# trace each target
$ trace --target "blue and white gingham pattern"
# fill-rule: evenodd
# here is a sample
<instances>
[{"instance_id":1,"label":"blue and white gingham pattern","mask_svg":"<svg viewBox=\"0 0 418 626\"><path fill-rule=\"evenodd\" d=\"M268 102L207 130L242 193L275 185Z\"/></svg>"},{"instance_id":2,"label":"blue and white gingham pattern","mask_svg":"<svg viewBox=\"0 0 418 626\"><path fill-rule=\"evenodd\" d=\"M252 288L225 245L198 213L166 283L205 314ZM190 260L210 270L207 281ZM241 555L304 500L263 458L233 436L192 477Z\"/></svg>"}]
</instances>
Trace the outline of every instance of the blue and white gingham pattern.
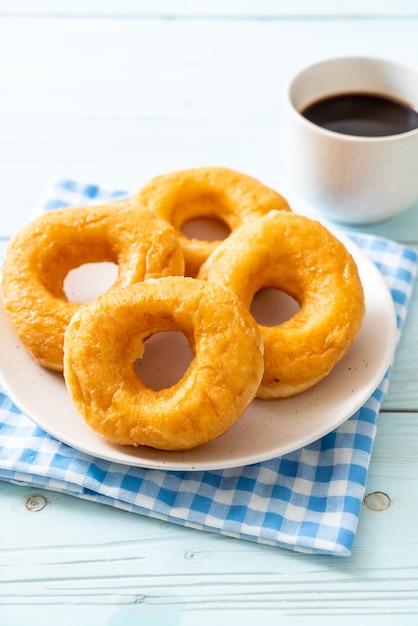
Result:
<instances>
[{"instance_id":1,"label":"blue and white gingham pattern","mask_svg":"<svg viewBox=\"0 0 418 626\"><path fill-rule=\"evenodd\" d=\"M17 483L63 492L137 513L208 531L304 552L350 555L355 537L376 427L377 416L389 384L389 371L372 396L359 411L337 429L313 444L279 458L253 465L220 471L186 472L128 467L91 457L57 441L35 425L15 407L6 395L0 393L0 479ZM390 288L396 307L399 335L406 316L417 267L417 255L413 250L392 241L372 236L350 234L350 236L377 265ZM108 201L123 195L122 191L107 190L93 185L83 185L73 181L60 180L54 183L43 202L43 210L65 206Z\"/></svg>"}]
</instances>

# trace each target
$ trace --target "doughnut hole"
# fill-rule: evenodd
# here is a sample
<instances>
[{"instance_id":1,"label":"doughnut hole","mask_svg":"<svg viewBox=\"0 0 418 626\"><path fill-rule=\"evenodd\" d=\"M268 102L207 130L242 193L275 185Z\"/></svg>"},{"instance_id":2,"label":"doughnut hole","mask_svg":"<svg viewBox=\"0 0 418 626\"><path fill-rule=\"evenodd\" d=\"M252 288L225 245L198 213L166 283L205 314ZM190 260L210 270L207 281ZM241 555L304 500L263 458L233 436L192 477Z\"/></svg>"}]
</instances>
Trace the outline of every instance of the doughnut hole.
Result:
<instances>
[{"instance_id":1,"label":"doughnut hole","mask_svg":"<svg viewBox=\"0 0 418 626\"><path fill-rule=\"evenodd\" d=\"M180 238L186 263L186 275L194 277L196 276L200 266L214 249L218 245L229 236L235 219L227 205L222 195L214 192L207 192L181 199L174 207L172 213L173 224L180 234Z\"/></svg>"},{"instance_id":2,"label":"doughnut hole","mask_svg":"<svg viewBox=\"0 0 418 626\"><path fill-rule=\"evenodd\" d=\"M228 225L221 220L215 217L196 217L198 218L191 219L186 222L181 229L182 234L186 236L189 239L194 239L211 242L224 240L229 235L231 231Z\"/></svg>"},{"instance_id":3,"label":"doughnut hole","mask_svg":"<svg viewBox=\"0 0 418 626\"><path fill-rule=\"evenodd\" d=\"M118 268L117 264L110 262L99 262L97 263L86 263L70 271L64 279L64 292L69 302L74 302L85 303L89 302L94 298L106 292L113 284L116 280L118 275Z\"/></svg>"},{"instance_id":4,"label":"doughnut hole","mask_svg":"<svg viewBox=\"0 0 418 626\"><path fill-rule=\"evenodd\" d=\"M264 287L255 293L250 308L250 312L257 323L266 326L276 326L292 318L300 309L299 303L291 296L284 291L270 287Z\"/></svg>"},{"instance_id":5,"label":"doughnut hole","mask_svg":"<svg viewBox=\"0 0 418 626\"><path fill-rule=\"evenodd\" d=\"M182 377L188 368L194 357L187 338L181 331L161 331L150 336L144 343L144 352L141 358L135 360L135 372L138 377L147 387L156 391L169 388L176 384Z\"/></svg>"},{"instance_id":6,"label":"doughnut hole","mask_svg":"<svg viewBox=\"0 0 418 626\"><path fill-rule=\"evenodd\" d=\"M212 191L203 192L195 189L195 193L191 193L185 197L180 196L172 206L171 213L171 221L176 229L181 231L190 238L198 238L203 240L212 241L216 239L224 239L226 231L228 235L232 224L236 221L236 217L231 213L231 208L226 201L223 194ZM185 233L184 231L186 224L192 224L201 220L204 226L217 225L223 229L218 237L214 234L209 237L209 233L198 233L198 237L193 233Z\"/></svg>"}]
</instances>

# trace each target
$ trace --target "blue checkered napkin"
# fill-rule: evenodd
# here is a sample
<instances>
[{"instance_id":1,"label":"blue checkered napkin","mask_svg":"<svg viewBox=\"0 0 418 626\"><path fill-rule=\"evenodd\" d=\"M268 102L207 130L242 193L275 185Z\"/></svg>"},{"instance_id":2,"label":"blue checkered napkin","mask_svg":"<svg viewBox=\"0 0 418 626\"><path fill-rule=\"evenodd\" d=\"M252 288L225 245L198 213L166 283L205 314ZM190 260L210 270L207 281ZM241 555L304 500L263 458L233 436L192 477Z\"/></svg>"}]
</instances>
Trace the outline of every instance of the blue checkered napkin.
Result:
<instances>
[{"instance_id":1,"label":"blue checkered napkin","mask_svg":"<svg viewBox=\"0 0 418 626\"><path fill-rule=\"evenodd\" d=\"M337 429L313 444L279 458L253 465L220 471L190 472L152 470L124 466L88 456L61 443L44 432L23 415L4 394L0 394L0 479L62 492L137 513L212 532L305 552L350 555L355 536L375 432L377 415L389 385L389 371L372 396L358 412ZM349 235L378 266L390 289L396 306L399 335L406 315L417 266L417 256L413 251L392 241L365 235ZM58 181L48 192L44 205L46 209L90 202L105 202L124 193L69 181Z\"/></svg>"}]
</instances>

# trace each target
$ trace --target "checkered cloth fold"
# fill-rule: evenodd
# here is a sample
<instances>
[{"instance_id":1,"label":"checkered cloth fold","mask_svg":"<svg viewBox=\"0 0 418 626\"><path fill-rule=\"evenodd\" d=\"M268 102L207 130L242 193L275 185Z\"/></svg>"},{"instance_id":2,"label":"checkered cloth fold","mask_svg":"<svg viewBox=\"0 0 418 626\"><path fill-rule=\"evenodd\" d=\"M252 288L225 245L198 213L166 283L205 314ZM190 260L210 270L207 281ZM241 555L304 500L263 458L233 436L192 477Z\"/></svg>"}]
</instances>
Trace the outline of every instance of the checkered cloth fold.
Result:
<instances>
[{"instance_id":1,"label":"checkered cloth fold","mask_svg":"<svg viewBox=\"0 0 418 626\"><path fill-rule=\"evenodd\" d=\"M379 386L361 409L334 431L310 445L279 458L248 466L216 471L167 471L126 466L95 458L71 448L45 433L23 414L4 393L0 393L0 480L62 492L144 515L207 531L304 552L346 555L351 553L357 527L376 427L377 416L389 385L390 369ZM348 234L365 254L375 262L389 287L395 304L399 334L406 316L417 266L417 255L413 250L392 241L373 236ZM109 201L123 195L123 191L108 190L94 185L85 185L69 180L59 180L49 188L40 208L44 211L66 206Z\"/></svg>"}]
</instances>

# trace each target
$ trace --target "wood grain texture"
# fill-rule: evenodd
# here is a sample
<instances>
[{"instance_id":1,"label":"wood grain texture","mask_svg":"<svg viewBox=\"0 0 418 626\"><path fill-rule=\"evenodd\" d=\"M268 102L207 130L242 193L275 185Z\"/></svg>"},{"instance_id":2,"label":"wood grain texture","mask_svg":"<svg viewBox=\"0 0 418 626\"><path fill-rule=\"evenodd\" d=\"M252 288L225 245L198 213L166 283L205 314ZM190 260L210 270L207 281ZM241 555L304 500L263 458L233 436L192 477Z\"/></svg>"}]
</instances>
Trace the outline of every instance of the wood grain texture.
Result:
<instances>
[{"instance_id":1,"label":"wood grain texture","mask_svg":"<svg viewBox=\"0 0 418 626\"><path fill-rule=\"evenodd\" d=\"M49 504L40 512L29 512L24 504L33 492L23 487L19 489L5 484L1 485L3 521L0 543L0 617L23 614L25 607L33 618L45 615L44 607L48 606L51 621L44 624L55 624L53 618L60 614L60 624L68 624L77 616L100 616L104 623L125 625L124 618L149 619L151 625L167 618L169 624L212 623L228 614L238 616L243 624L251 624L259 615L292 618L292 623L303 624L307 616L327 624L337 618L348 624L348 614L368 619L368 624L389 624L394 618L402 616L402 623L413 624L412 616L418 613L418 565L415 546L415 521L411 513L418 505L418 493L410 488L418 479L417 445L418 429L415 415L386 413L379 418L379 429L368 482L368 491L383 491L390 500L389 508L379 512L363 507L354 555L350 558L312 557L199 532L118 511L65 496L43 492ZM396 437L392 425L396 419ZM58 522L65 518L65 527Z\"/></svg>"},{"instance_id":2,"label":"wood grain texture","mask_svg":"<svg viewBox=\"0 0 418 626\"><path fill-rule=\"evenodd\" d=\"M46 16L57 15L67 18L74 15L108 17L115 19L136 17L142 19L146 17L181 19L193 17L208 19L237 18L243 17L268 19L292 16L322 18L332 14L346 19L351 16L377 15L381 17L405 17L418 14L416 0L399 0L395 4L389 0L342 0L336 3L331 0L316 0L314 8L309 0L296 0L290 3L279 0L216 0L206 1L178 0L174 3L170 0L154 0L150 3L146 0L119 0L116 7L112 0L74 0L70 3L66 2L57 3L50 0L37 0L36 5L30 0L14 0L13 4L5 0L0 1L0 15L24 16L29 15Z\"/></svg>"},{"instance_id":3,"label":"wood grain texture","mask_svg":"<svg viewBox=\"0 0 418 626\"><path fill-rule=\"evenodd\" d=\"M50 0L0 0L0 261L10 236L25 223L50 179L58 175L131 190L158 172L199 165L221 164L248 172L288 194L287 183L281 172L281 99L286 83L299 68L325 57L349 54L368 54L418 63L418 6L416 0L294 1L191 1L81 0L54 2ZM260 622L298 626L365 624L373 626L418 624L418 545L416 535L418 503L418 329L418 292L416 288L396 360L389 392L378 421L378 431L368 475L367 494L378 494L363 506L353 554L350 558L308 556L175 526L53 492L35 491L24 486L0 483L0 626L99 624L103 626L211 626L234 620L242 626ZM403 241L418 249L418 206L394 220L361 230Z\"/></svg>"},{"instance_id":4,"label":"wood grain texture","mask_svg":"<svg viewBox=\"0 0 418 626\"><path fill-rule=\"evenodd\" d=\"M68 177L133 189L156 173L194 165L221 164L248 172L286 192L286 183L281 174L281 105L284 88L291 76L304 65L332 55L357 54L387 55L387 41L396 39L396 48L390 53L395 58L409 60L416 54L416 21L412 19L387 22L381 19L252 21L125 20L36 18L1 18L0 25L0 87L2 91L0 101L0 203L6 214L3 234L10 234L22 226L52 176ZM396 239L410 238L411 230L394 225ZM415 210L412 215L413 225L418 227Z\"/></svg>"}]
</instances>

